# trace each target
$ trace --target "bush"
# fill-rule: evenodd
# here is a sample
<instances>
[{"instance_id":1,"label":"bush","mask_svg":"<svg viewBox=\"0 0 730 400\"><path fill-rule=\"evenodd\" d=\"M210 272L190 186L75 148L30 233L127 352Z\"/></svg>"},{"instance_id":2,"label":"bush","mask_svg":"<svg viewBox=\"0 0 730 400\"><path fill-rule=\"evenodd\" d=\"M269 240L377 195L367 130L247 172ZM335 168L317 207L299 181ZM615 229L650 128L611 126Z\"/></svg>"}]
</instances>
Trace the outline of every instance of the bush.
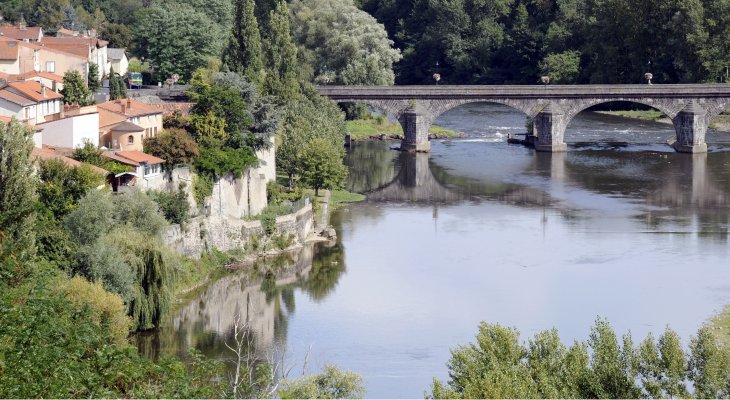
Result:
<instances>
[{"instance_id":1,"label":"bush","mask_svg":"<svg viewBox=\"0 0 730 400\"><path fill-rule=\"evenodd\" d=\"M181 187L177 192L150 191L148 194L158 205L160 211L167 221L173 224L186 224L189 220L189 211L190 205L188 202L187 195Z\"/></svg>"},{"instance_id":2,"label":"bush","mask_svg":"<svg viewBox=\"0 0 730 400\"><path fill-rule=\"evenodd\" d=\"M300 187L296 187L292 190L291 190L275 181L270 181L267 185L267 199L269 205L279 205L287 203L292 203L302 199L304 196L304 190Z\"/></svg>"},{"instance_id":3,"label":"bush","mask_svg":"<svg viewBox=\"0 0 730 400\"><path fill-rule=\"evenodd\" d=\"M273 237L274 244L281 250L285 250L286 249L293 243L294 239L294 235L290 233L286 234L282 233L279 235L277 235Z\"/></svg>"},{"instance_id":4,"label":"bush","mask_svg":"<svg viewBox=\"0 0 730 400\"><path fill-rule=\"evenodd\" d=\"M266 212L261 213L260 220L265 234L270 235L274 233L276 229L276 218L277 216L275 212L270 211Z\"/></svg>"},{"instance_id":5,"label":"bush","mask_svg":"<svg viewBox=\"0 0 730 400\"><path fill-rule=\"evenodd\" d=\"M120 296L123 300L128 301L133 297L135 284L135 275L130 265L124 261L124 256L120 252L116 243L111 243L106 235L92 244L81 248L78 253L78 261L77 272L90 279L97 282L102 281L105 289Z\"/></svg>"},{"instance_id":6,"label":"bush","mask_svg":"<svg viewBox=\"0 0 730 400\"><path fill-rule=\"evenodd\" d=\"M63 280L60 286L61 290L65 293L66 298L79 311L87 306L90 311L89 317L96 324L105 327L109 332L114 343L119 344L127 344L126 339L129 333L132 323L126 314L126 308L121 298L117 295L106 291L100 283L91 283L79 275L69 280Z\"/></svg>"},{"instance_id":7,"label":"bush","mask_svg":"<svg viewBox=\"0 0 730 400\"><path fill-rule=\"evenodd\" d=\"M127 224L143 232L153 236L158 234L167 224L166 220L160 213L157 205L149 196L137 189L133 189L124 193L115 195L113 199L115 220L120 224Z\"/></svg>"},{"instance_id":8,"label":"bush","mask_svg":"<svg viewBox=\"0 0 730 400\"><path fill-rule=\"evenodd\" d=\"M198 207L202 207L206 198L212 195L214 186L214 179L210 175L204 174L197 174L193 176L193 195L195 200Z\"/></svg>"},{"instance_id":9,"label":"bush","mask_svg":"<svg viewBox=\"0 0 730 400\"><path fill-rule=\"evenodd\" d=\"M114 205L109 194L101 191L91 190L79 201L78 207L65 218L65 224L75 242L81 245L90 245L99 238L110 230L116 223L114 219Z\"/></svg>"}]
</instances>

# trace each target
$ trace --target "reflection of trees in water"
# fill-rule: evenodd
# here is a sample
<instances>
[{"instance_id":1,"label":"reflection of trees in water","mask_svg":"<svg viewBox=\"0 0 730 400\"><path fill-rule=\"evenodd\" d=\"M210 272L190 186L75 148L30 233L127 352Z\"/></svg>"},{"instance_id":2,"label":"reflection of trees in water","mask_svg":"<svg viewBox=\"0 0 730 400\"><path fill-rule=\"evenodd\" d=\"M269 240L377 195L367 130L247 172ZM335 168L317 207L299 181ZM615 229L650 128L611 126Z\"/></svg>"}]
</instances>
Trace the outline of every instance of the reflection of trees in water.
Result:
<instances>
[{"instance_id":1,"label":"reflection of trees in water","mask_svg":"<svg viewBox=\"0 0 730 400\"><path fill-rule=\"evenodd\" d=\"M389 148L390 144L387 142L377 142L365 141L354 144L347 153L346 163L350 169L347 186L350 191L361 193L369 191L386 185L393 180L396 175L396 160L399 153Z\"/></svg>"}]
</instances>

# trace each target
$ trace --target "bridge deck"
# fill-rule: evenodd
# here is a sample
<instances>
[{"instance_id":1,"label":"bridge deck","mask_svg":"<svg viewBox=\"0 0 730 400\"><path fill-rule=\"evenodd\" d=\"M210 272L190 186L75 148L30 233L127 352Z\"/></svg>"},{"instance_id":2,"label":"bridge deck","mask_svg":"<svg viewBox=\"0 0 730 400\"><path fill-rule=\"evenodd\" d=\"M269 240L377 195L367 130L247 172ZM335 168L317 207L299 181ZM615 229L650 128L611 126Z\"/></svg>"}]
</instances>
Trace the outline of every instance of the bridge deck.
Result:
<instances>
[{"instance_id":1,"label":"bridge deck","mask_svg":"<svg viewBox=\"0 0 730 400\"><path fill-rule=\"evenodd\" d=\"M336 100L341 99L394 99L459 99L501 97L520 98L560 99L598 97L618 97L685 98L730 98L730 84L692 84L650 85L642 85L478 85L382 86L317 86L319 94Z\"/></svg>"}]
</instances>

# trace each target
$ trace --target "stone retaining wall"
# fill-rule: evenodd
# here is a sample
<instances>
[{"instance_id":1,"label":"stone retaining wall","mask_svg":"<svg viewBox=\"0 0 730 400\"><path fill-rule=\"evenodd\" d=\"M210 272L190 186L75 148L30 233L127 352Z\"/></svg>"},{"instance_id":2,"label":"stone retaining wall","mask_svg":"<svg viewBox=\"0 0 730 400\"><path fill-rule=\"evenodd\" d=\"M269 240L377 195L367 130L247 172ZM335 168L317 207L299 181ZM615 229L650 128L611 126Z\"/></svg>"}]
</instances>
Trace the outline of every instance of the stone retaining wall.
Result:
<instances>
[{"instance_id":1,"label":"stone retaining wall","mask_svg":"<svg viewBox=\"0 0 730 400\"><path fill-rule=\"evenodd\" d=\"M194 218L186 226L172 225L162 233L162 237L166 244L180 254L195 258L199 258L203 253L214 248L222 251L226 251L238 248L242 249L255 238L259 241L264 235L264 231L260 221L247 221L222 215L213 214L207 217L202 216ZM314 229L314 214L310 203L295 213L276 218L276 234L293 234L295 243L302 244Z\"/></svg>"}]
</instances>

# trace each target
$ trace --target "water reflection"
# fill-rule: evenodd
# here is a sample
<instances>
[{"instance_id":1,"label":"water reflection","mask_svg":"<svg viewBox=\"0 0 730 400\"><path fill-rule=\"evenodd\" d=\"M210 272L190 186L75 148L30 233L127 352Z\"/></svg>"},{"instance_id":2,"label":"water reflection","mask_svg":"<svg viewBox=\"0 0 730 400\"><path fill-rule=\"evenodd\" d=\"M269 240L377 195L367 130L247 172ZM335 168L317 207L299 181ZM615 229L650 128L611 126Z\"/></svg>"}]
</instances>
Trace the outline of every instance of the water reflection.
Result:
<instances>
[{"instance_id":1,"label":"water reflection","mask_svg":"<svg viewBox=\"0 0 730 400\"><path fill-rule=\"evenodd\" d=\"M296 312L295 290L300 290L314 300L322 299L336 287L339 278L345 270L343 249L340 241L308 246L280 257L259 262L253 269L229 274L207 285L174 311L170 319L157 331L139 335L135 338L140 352L151 358L157 358L161 353L176 354L183 358L190 348L200 349L205 355L218 359L230 358L230 353L224 344L233 342L233 330L235 319L239 316L253 334L255 351L263 356L274 348L283 349L287 347L288 321Z\"/></svg>"}]
</instances>

